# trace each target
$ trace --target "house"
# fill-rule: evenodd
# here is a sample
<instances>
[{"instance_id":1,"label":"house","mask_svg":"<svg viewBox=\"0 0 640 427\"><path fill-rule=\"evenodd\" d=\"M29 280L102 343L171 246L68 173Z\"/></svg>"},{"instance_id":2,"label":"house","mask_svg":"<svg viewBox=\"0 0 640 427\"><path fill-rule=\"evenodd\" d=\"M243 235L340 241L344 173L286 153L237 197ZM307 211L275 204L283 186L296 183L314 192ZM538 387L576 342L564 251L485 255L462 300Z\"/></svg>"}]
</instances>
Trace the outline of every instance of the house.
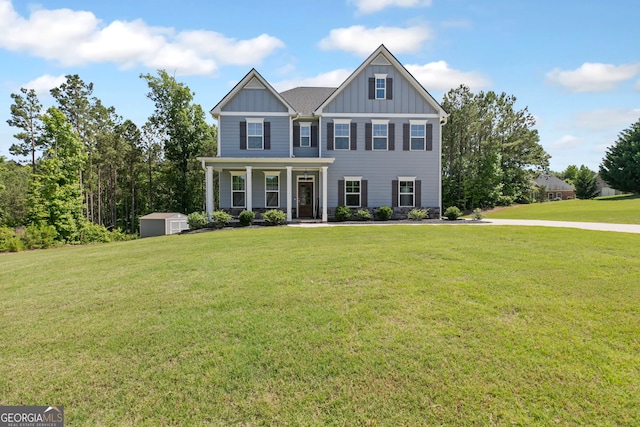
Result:
<instances>
[{"instance_id":1,"label":"house","mask_svg":"<svg viewBox=\"0 0 640 427\"><path fill-rule=\"evenodd\" d=\"M602 178L599 173L597 173L595 178L598 191L598 196L610 196L622 194L622 192L618 190L616 190L610 187Z\"/></svg>"},{"instance_id":2,"label":"house","mask_svg":"<svg viewBox=\"0 0 640 427\"><path fill-rule=\"evenodd\" d=\"M441 214L441 135L448 115L427 91L382 44L337 88L315 87L300 87L281 92L276 91L254 68L210 111L218 123L218 157L199 157L206 174L206 208L208 213L213 212L213 174L218 173L220 208L236 216L244 209L260 213L270 209L280 209L286 212L288 221L307 218L316 218L326 222L339 205L373 211L382 206L393 207L395 218L403 218L412 208L429 208L433 217Z\"/></svg>"},{"instance_id":3,"label":"house","mask_svg":"<svg viewBox=\"0 0 640 427\"><path fill-rule=\"evenodd\" d=\"M179 213L166 213L156 212L140 217L140 238L176 234L181 232L181 231L189 229L186 215Z\"/></svg>"},{"instance_id":4,"label":"house","mask_svg":"<svg viewBox=\"0 0 640 427\"><path fill-rule=\"evenodd\" d=\"M546 192L545 199L549 201L575 199L575 190L574 186L566 182L554 175L543 174L534 180L535 184L539 189L544 187Z\"/></svg>"}]
</instances>

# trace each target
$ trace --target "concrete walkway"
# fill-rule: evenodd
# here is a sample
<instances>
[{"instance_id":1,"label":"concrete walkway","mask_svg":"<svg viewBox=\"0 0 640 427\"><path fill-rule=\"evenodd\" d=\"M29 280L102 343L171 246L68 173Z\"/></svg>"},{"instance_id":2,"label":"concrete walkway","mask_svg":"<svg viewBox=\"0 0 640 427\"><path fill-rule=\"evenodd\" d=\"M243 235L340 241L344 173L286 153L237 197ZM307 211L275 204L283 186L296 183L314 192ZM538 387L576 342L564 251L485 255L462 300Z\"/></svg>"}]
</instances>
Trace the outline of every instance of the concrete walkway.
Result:
<instances>
[{"instance_id":1,"label":"concrete walkway","mask_svg":"<svg viewBox=\"0 0 640 427\"><path fill-rule=\"evenodd\" d=\"M448 221L402 222L397 222L393 221L385 222L347 223L302 223L290 224L288 226L309 228L343 226L374 226L407 225L415 226L422 225L455 225L460 224L478 226L497 226L501 225L522 226L535 226L550 227L573 228L589 230L633 233L640 234L640 224L616 224L604 223L582 222L559 221L539 220L527 220L495 219L488 218L481 221L464 220L453 223Z\"/></svg>"}]
</instances>

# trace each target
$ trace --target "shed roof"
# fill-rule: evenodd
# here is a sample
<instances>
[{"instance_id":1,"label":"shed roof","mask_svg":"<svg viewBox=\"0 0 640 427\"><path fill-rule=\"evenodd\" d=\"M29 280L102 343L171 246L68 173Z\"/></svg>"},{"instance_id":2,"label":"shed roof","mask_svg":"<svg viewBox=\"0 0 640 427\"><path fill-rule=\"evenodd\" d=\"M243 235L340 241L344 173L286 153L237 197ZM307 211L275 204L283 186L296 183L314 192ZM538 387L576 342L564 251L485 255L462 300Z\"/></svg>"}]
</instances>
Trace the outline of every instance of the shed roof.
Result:
<instances>
[{"instance_id":1,"label":"shed roof","mask_svg":"<svg viewBox=\"0 0 640 427\"><path fill-rule=\"evenodd\" d=\"M154 212L141 217L139 218L142 219L159 219L178 218L185 218L186 216L180 213L172 213Z\"/></svg>"},{"instance_id":2,"label":"shed roof","mask_svg":"<svg viewBox=\"0 0 640 427\"><path fill-rule=\"evenodd\" d=\"M302 114L311 116L314 111L336 90L336 88L326 87L298 87L281 92L280 95L298 112Z\"/></svg>"}]
</instances>

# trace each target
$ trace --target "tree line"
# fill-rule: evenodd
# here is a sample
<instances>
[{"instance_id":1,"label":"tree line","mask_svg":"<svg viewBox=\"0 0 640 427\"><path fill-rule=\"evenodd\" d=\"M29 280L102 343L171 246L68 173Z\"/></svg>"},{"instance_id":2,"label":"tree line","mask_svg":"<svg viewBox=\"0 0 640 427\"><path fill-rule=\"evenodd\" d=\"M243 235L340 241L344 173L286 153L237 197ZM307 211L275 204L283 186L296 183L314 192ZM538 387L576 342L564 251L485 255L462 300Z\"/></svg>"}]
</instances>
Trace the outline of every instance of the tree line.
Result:
<instances>
[{"instance_id":1,"label":"tree line","mask_svg":"<svg viewBox=\"0 0 640 427\"><path fill-rule=\"evenodd\" d=\"M207 124L202 106L193 103L193 92L162 69L156 75L146 74L139 76L149 84L147 96L154 104L155 110L142 127L119 115L114 107L107 107L93 95L94 83L86 83L77 75L67 75L65 82L50 91L56 104L45 111L34 90L23 89L11 95L12 103L8 124L18 130L14 136L17 141L9 149L11 154L28 158L28 166L0 158L0 226L16 227L31 225L54 227L57 241L75 242L99 228L134 234L138 228L138 218L146 213L158 211L190 213L203 210L204 174L200 165L196 160L196 156L216 156L216 126Z\"/></svg>"}]
</instances>

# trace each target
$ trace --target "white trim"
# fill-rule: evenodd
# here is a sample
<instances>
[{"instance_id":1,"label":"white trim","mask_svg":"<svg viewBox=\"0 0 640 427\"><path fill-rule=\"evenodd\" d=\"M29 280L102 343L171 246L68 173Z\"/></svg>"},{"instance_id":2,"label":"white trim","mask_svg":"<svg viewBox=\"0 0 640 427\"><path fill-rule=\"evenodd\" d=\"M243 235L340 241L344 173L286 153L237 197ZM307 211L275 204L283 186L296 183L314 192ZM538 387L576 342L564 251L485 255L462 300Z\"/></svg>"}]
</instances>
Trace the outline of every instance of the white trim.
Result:
<instances>
[{"instance_id":1,"label":"white trim","mask_svg":"<svg viewBox=\"0 0 640 427\"><path fill-rule=\"evenodd\" d=\"M235 111L231 111L229 112L222 112L217 115L220 116L245 116L249 113L259 116L276 117L275 116L279 117L296 116L286 112L249 112L245 111L241 112Z\"/></svg>"},{"instance_id":2,"label":"white trim","mask_svg":"<svg viewBox=\"0 0 640 427\"><path fill-rule=\"evenodd\" d=\"M362 176L355 177L357 176L344 176L344 206L351 208L358 208L362 206ZM358 193L347 193L347 182L350 181L355 182L355 181L359 182L359 189ZM350 195L358 194L358 205L351 205L347 204L347 196Z\"/></svg>"},{"instance_id":3,"label":"white trim","mask_svg":"<svg viewBox=\"0 0 640 427\"><path fill-rule=\"evenodd\" d=\"M409 122L410 126L409 131L409 151L422 151L426 151L426 138L427 136L426 131L427 133L426 128L427 120L410 120ZM424 128L424 136L422 137L423 143L423 148L421 149L416 149L414 150L412 147L412 139L413 137L411 131L411 126L423 126Z\"/></svg>"},{"instance_id":4,"label":"white trim","mask_svg":"<svg viewBox=\"0 0 640 427\"><path fill-rule=\"evenodd\" d=\"M417 177L415 176L412 177L408 176L398 176L398 181L415 181Z\"/></svg>"},{"instance_id":5,"label":"white trim","mask_svg":"<svg viewBox=\"0 0 640 427\"><path fill-rule=\"evenodd\" d=\"M350 124L352 120L353 119L334 119L333 122L335 124Z\"/></svg>"},{"instance_id":6,"label":"white trim","mask_svg":"<svg viewBox=\"0 0 640 427\"><path fill-rule=\"evenodd\" d=\"M263 90L267 88L254 76L251 80L244 85L243 89L261 89Z\"/></svg>"},{"instance_id":7,"label":"white trim","mask_svg":"<svg viewBox=\"0 0 640 427\"><path fill-rule=\"evenodd\" d=\"M351 148L351 119L333 119L333 149L339 151L349 151ZM336 139L338 137L336 134L336 125L347 125L348 132L347 139L347 148L337 148ZM345 136L340 136L340 138L345 138Z\"/></svg>"},{"instance_id":8,"label":"white trim","mask_svg":"<svg viewBox=\"0 0 640 427\"><path fill-rule=\"evenodd\" d=\"M231 186L230 184L231 197L230 204L231 208L246 208L247 204L247 176L246 171L229 171L231 178ZM244 190L242 191L238 190L234 190L233 181L233 176L241 176L245 178L244 183ZM234 192L244 192L244 203L242 206L238 206L234 205Z\"/></svg>"},{"instance_id":9,"label":"white trim","mask_svg":"<svg viewBox=\"0 0 640 427\"><path fill-rule=\"evenodd\" d=\"M373 119L371 120L372 128L372 138L371 145L372 151L389 151L389 120L387 119L385 120ZM375 148L375 138L376 140L375 131L375 125L384 125L386 128L386 137L385 135L386 143L385 148ZM381 139L383 137L377 136Z\"/></svg>"},{"instance_id":10,"label":"white trim","mask_svg":"<svg viewBox=\"0 0 640 427\"><path fill-rule=\"evenodd\" d=\"M327 223L328 219L327 203L328 197L327 185L328 181L328 166L322 166L322 172L321 170L322 178L322 221Z\"/></svg>"},{"instance_id":11,"label":"white trim","mask_svg":"<svg viewBox=\"0 0 640 427\"><path fill-rule=\"evenodd\" d=\"M387 74L374 74L374 100L386 100L387 90ZM384 88L382 88L383 92L383 96L381 97L377 97L378 93L379 87L378 89L377 82L379 80L383 80L384 84Z\"/></svg>"},{"instance_id":12,"label":"white trim","mask_svg":"<svg viewBox=\"0 0 640 427\"><path fill-rule=\"evenodd\" d=\"M299 146L302 148L309 148L312 146L311 139L312 138L311 133L311 127L312 123L310 122L299 122L300 127L299 138ZM309 133L308 138L308 145L302 145L302 128L308 128Z\"/></svg>"},{"instance_id":13,"label":"white trim","mask_svg":"<svg viewBox=\"0 0 640 427\"><path fill-rule=\"evenodd\" d=\"M264 150L264 118L245 118L246 134L246 150ZM250 139L249 130L249 123L255 124L253 123L260 123L261 127L261 147L259 148L253 147L253 148L249 146L249 137ZM253 137L257 137L255 134Z\"/></svg>"},{"instance_id":14,"label":"white trim","mask_svg":"<svg viewBox=\"0 0 640 427\"><path fill-rule=\"evenodd\" d=\"M415 186L416 177L404 177L398 176L398 198L397 202L399 207L415 207L416 205L415 200L416 202L416 184ZM412 197L412 205L403 205L401 202L402 194L407 195L410 193L401 193L401 182L413 182L411 195Z\"/></svg>"},{"instance_id":15,"label":"white trim","mask_svg":"<svg viewBox=\"0 0 640 427\"><path fill-rule=\"evenodd\" d=\"M371 60L371 65L380 65L387 66L391 65L391 64L387 58L381 53L372 61Z\"/></svg>"},{"instance_id":16,"label":"white trim","mask_svg":"<svg viewBox=\"0 0 640 427\"><path fill-rule=\"evenodd\" d=\"M290 222L292 221L292 166L286 166L286 195L287 217L287 221Z\"/></svg>"},{"instance_id":17,"label":"white trim","mask_svg":"<svg viewBox=\"0 0 640 427\"><path fill-rule=\"evenodd\" d=\"M281 181L280 177L281 171L263 171L265 176L264 180L265 184L265 200L264 204L266 209L274 209L280 207L280 193ZM276 191L267 189L267 176L273 176L277 177L278 181L278 188ZM268 193L277 192L277 206L268 206L267 203L268 197Z\"/></svg>"},{"instance_id":18,"label":"white trim","mask_svg":"<svg viewBox=\"0 0 640 427\"><path fill-rule=\"evenodd\" d=\"M416 119L437 119L440 117L436 114L431 113L427 114L413 113L409 114L395 113L326 113L321 117L330 118L339 118L343 117L360 118L366 118L370 119L375 118L393 118Z\"/></svg>"},{"instance_id":19,"label":"white trim","mask_svg":"<svg viewBox=\"0 0 640 427\"><path fill-rule=\"evenodd\" d=\"M240 165L237 167L243 167L248 164L264 164L275 165L269 167L285 167L292 164L299 165L303 165L307 164L311 167L312 166L325 165L334 163L335 158L314 158L302 158L304 157L291 158L287 157L283 158L249 157L245 158L241 157L229 157L225 158L211 157L197 157L197 160L204 162L203 165L211 164L224 165Z\"/></svg>"},{"instance_id":20,"label":"white trim","mask_svg":"<svg viewBox=\"0 0 640 427\"><path fill-rule=\"evenodd\" d=\"M315 216L315 203L314 203L316 196L315 197L316 189L316 184L315 175L308 175L306 179L303 175L298 174L296 177L296 212L297 218L300 218L300 212L299 208L300 204L299 185L302 182L312 182L312 196L311 201L312 213L311 217Z\"/></svg>"}]
</instances>

